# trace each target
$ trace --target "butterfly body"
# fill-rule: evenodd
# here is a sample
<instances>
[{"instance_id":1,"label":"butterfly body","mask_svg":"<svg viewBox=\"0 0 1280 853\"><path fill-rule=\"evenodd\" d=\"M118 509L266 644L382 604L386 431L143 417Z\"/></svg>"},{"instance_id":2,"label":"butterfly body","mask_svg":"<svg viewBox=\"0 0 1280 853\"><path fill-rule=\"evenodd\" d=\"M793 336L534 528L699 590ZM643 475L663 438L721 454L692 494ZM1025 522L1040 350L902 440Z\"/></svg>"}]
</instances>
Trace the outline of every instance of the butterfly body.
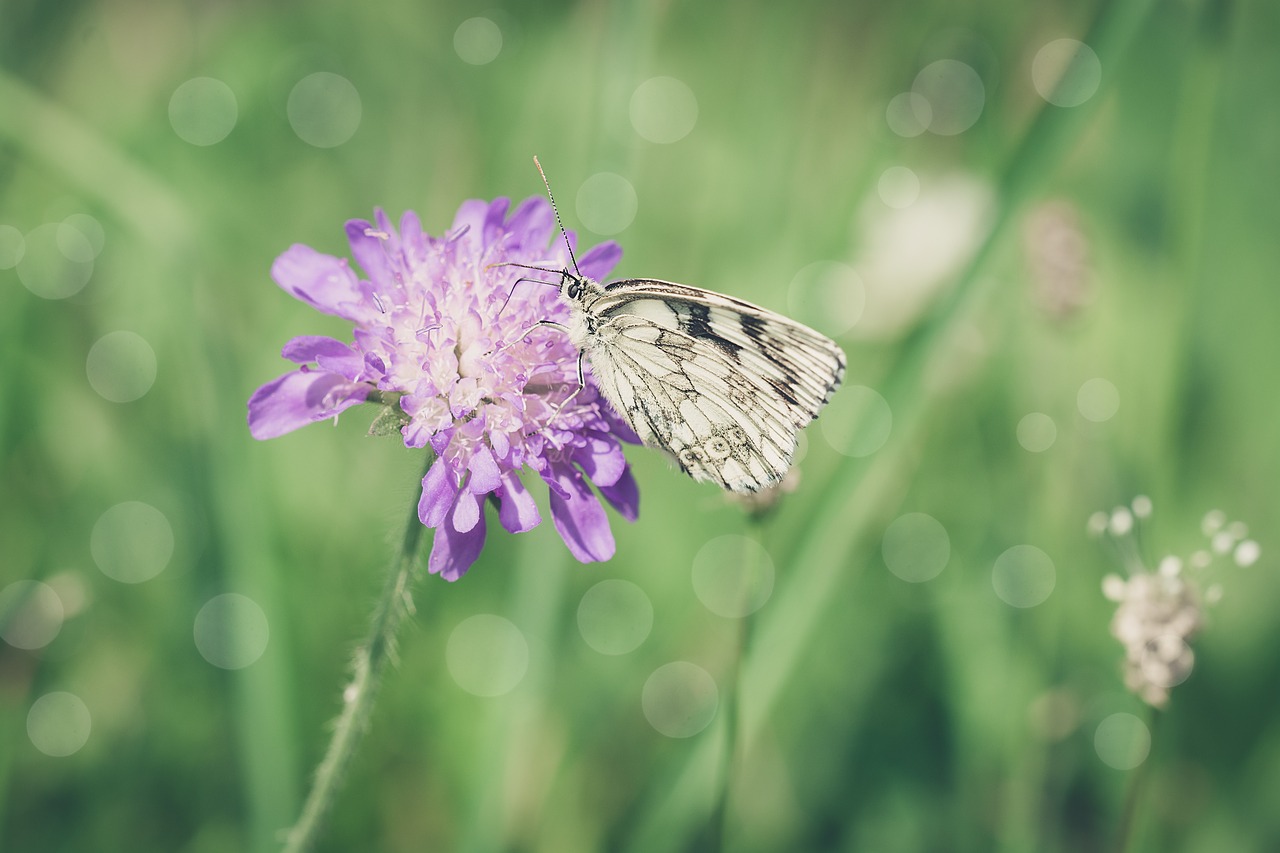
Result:
<instances>
[{"instance_id":1,"label":"butterfly body","mask_svg":"<svg viewBox=\"0 0 1280 853\"><path fill-rule=\"evenodd\" d=\"M752 492L779 482L789 469L795 451L797 431L815 418L843 377L846 358L836 343L810 328L751 303L710 291L656 279L626 279L604 285L568 270L561 270L560 297L572 311L567 333L586 359L600 392L645 443L663 449L694 479L712 481L731 491Z\"/></svg>"}]
</instances>

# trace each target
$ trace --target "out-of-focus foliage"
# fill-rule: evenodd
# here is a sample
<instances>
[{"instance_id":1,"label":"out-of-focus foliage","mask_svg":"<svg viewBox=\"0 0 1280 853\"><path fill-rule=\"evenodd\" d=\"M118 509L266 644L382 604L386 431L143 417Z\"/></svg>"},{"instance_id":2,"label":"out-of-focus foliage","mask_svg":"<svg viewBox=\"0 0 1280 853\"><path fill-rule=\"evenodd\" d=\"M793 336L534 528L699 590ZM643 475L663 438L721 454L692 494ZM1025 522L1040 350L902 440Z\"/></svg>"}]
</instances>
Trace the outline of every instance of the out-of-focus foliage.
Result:
<instances>
[{"instance_id":1,"label":"out-of-focus foliage","mask_svg":"<svg viewBox=\"0 0 1280 853\"><path fill-rule=\"evenodd\" d=\"M1277 595L1277 398L1280 145L1280 10L1272 3L775 3L171 3L121 1L0 5L0 736L0 849L18 851L268 851L295 817L402 523L417 498L421 460L393 438L369 438L363 409L264 444L247 435L245 399L286 367L277 348L292 335L351 331L286 296L269 279L271 260L295 241L345 256L344 220L413 208L439 234L463 199L541 194L531 155L541 156L567 222L584 243L615 237L626 251L618 273L682 280L778 308L837 336L850 357L846 387L807 435L799 485L761 522L644 449L630 451L643 496L639 522L614 521L619 555L603 566L574 564L547 525L519 537L493 533L480 562L456 585L427 577L415 591L416 613L320 850L699 850L776 850L1085 850L1113 842L1129 788L1141 775L1131 850L1268 850L1280 846ZM1120 559L1085 534L1085 519L1139 494L1155 503L1142 540L1150 561L1199 549L1207 509L1247 521L1263 555L1251 568L1222 568L1223 599L1209 609L1191 674L1156 721L1125 686L1102 580ZM728 566L764 573L749 618L715 586ZM1135 721L1151 733L1151 755L1132 752ZM732 728L743 749L727 762L721 745ZM1053 90L1054 69L1075 55L1066 83Z\"/></svg>"}]
</instances>

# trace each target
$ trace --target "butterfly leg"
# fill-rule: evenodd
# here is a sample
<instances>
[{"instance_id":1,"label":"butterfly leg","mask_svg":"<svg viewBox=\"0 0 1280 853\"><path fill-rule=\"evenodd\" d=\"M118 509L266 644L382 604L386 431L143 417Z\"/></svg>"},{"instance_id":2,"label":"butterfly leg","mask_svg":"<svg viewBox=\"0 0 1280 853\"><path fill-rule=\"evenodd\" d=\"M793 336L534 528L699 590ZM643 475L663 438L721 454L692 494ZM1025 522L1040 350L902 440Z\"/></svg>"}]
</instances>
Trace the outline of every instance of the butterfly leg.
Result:
<instances>
[{"instance_id":1,"label":"butterfly leg","mask_svg":"<svg viewBox=\"0 0 1280 853\"><path fill-rule=\"evenodd\" d=\"M557 328L567 333L569 328L562 324L552 321L540 320L527 329L517 338L492 351L488 355L497 355L502 353L514 346L524 342L529 332L539 326L545 326Z\"/></svg>"},{"instance_id":2,"label":"butterfly leg","mask_svg":"<svg viewBox=\"0 0 1280 853\"><path fill-rule=\"evenodd\" d=\"M585 386L585 377L583 365L584 353L579 349L576 368L578 381L578 385L571 394L558 404L549 417L547 423L553 422L570 402L572 402ZM566 334L570 334L570 328L564 324L548 320L539 320L519 338L506 344L494 351L494 354L498 354L515 345L524 341L525 335L534 328L541 326L558 329Z\"/></svg>"},{"instance_id":3,"label":"butterfly leg","mask_svg":"<svg viewBox=\"0 0 1280 853\"><path fill-rule=\"evenodd\" d=\"M583 363L584 353L580 350L578 355L577 364L578 387L557 406L548 420L550 422L554 421L565 407L582 391L585 386L585 378L583 368Z\"/></svg>"},{"instance_id":4,"label":"butterfly leg","mask_svg":"<svg viewBox=\"0 0 1280 853\"><path fill-rule=\"evenodd\" d=\"M548 423L554 421L568 404L573 401L585 386L585 378L583 366L584 352L580 349L578 355L576 367L578 382L577 388L557 406L548 419ZM568 334L570 330L568 326L554 321L540 320L534 325L556 328Z\"/></svg>"}]
</instances>

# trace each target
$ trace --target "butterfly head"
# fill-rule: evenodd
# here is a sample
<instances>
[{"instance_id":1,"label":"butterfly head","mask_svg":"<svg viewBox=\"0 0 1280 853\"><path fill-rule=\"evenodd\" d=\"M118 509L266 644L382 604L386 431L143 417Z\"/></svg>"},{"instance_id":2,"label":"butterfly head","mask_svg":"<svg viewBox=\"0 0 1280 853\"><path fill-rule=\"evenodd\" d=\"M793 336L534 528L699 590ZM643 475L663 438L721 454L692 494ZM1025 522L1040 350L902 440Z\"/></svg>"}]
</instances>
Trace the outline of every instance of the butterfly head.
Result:
<instances>
[{"instance_id":1,"label":"butterfly head","mask_svg":"<svg viewBox=\"0 0 1280 853\"><path fill-rule=\"evenodd\" d=\"M581 276L573 274L566 269L562 271L562 277L561 292L569 299L575 301L581 301L585 291L585 281Z\"/></svg>"},{"instance_id":2,"label":"butterfly head","mask_svg":"<svg viewBox=\"0 0 1280 853\"><path fill-rule=\"evenodd\" d=\"M590 310L591 306L604 294L604 287L597 281L568 269L561 270L560 295L561 299L583 310Z\"/></svg>"}]
</instances>

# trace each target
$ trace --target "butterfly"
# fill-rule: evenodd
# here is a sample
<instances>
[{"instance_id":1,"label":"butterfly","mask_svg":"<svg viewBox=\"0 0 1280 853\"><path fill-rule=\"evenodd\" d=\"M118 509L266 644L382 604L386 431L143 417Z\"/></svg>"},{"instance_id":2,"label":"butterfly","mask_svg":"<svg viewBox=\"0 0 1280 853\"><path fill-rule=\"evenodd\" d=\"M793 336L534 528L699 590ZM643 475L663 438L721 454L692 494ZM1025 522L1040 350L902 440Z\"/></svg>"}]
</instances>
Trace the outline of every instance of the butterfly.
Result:
<instances>
[{"instance_id":1,"label":"butterfly","mask_svg":"<svg viewBox=\"0 0 1280 853\"><path fill-rule=\"evenodd\" d=\"M752 303L708 290L658 279L632 278L602 284L581 274L569 245L574 269L543 270L560 276L559 297L571 310L569 324L541 321L540 325L560 327L579 350L577 393L584 386L583 357L587 360L599 391L644 443L667 452L683 471L699 481L711 481L732 492L754 492L779 482L791 467L799 429L815 419L843 379L846 361L842 349L831 339L795 321ZM535 156L562 234L564 229L544 172Z\"/></svg>"}]
</instances>

